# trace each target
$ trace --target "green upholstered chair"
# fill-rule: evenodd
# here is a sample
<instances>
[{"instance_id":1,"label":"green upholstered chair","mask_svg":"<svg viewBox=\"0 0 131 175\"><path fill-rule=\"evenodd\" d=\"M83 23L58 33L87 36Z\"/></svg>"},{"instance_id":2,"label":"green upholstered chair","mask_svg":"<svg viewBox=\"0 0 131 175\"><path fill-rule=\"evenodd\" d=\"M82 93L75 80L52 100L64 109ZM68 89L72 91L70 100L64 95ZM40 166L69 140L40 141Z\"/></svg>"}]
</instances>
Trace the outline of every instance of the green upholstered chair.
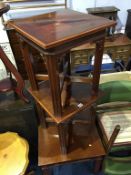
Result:
<instances>
[{"instance_id":1,"label":"green upholstered chair","mask_svg":"<svg viewBox=\"0 0 131 175\"><path fill-rule=\"evenodd\" d=\"M129 151L131 154L131 77L131 73L129 72L122 72L120 73L115 73L104 75L101 76L100 83L100 88L103 92L103 96L101 97L97 103L96 112L97 110L97 121L98 127L100 131L103 136L103 140L104 144L110 139L111 134L114 129L115 125L120 125L120 131L117 136L115 140L114 144L109 154L105 160L104 159L104 164L103 169L104 173L108 175L117 175L117 174L121 175L131 174L131 166L129 166L131 163L131 157L127 156Z\"/></svg>"},{"instance_id":2,"label":"green upholstered chair","mask_svg":"<svg viewBox=\"0 0 131 175\"><path fill-rule=\"evenodd\" d=\"M123 157L115 157L109 156L105 158L103 166L104 172L105 175L131 175L131 156Z\"/></svg>"}]
</instances>

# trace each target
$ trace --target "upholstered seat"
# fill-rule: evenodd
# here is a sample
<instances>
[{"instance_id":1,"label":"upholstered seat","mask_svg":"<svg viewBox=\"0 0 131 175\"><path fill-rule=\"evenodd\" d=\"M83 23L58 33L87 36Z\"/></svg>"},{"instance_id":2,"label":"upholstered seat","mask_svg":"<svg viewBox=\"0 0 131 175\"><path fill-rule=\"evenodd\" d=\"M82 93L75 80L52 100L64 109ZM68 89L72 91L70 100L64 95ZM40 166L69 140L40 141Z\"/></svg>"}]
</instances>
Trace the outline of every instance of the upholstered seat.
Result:
<instances>
[{"instance_id":1,"label":"upholstered seat","mask_svg":"<svg viewBox=\"0 0 131 175\"><path fill-rule=\"evenodd\" d=\"M118 134L117 138L116 138L114 143L117 144L115 143L123 144L129 142L131 142L131 110L121 110L123 111L119 110L121 111L105 112L99 115L99 120L100 120L103 127L103 133L104 131L108 140L109 140L116 125L120 125L121 127L120 132Z\"/></svg>"},{"instance_id":2,"label":"upholstered seat","mask_svg":"<svg viewBox=\"0 0 131 175\"><path fill-rule=\"evenodd\" d=\"M120 125L120 130L115 140L113 145L114 145L110 151L109 154L104 161L104 163L103 170L105 175L127 175L131 174L131 167L130 165L131 161L131 157L128 157L129 152L131 152L131 72L121 72L119 73L114 73L106 75L101 75L100 83L100 88L103 92L103 96L97 103L96 112L97 110L97 115L96 120L97 118L98 127L100 131L103 135L103 142L107 143L109 139L113 130L116 125Z\"/></svg>"},{"instance_id":3,"label":"upholstered seat","mask_svg":"<svg viewBox=\"0 0 131 175\"><path fill-rule=\"evenodd\" d=\"M121 157L115 157L109 156L105 159L104 164L104 175L130 175L131 173L131 156Z\"/></svg>"}]
</instances>

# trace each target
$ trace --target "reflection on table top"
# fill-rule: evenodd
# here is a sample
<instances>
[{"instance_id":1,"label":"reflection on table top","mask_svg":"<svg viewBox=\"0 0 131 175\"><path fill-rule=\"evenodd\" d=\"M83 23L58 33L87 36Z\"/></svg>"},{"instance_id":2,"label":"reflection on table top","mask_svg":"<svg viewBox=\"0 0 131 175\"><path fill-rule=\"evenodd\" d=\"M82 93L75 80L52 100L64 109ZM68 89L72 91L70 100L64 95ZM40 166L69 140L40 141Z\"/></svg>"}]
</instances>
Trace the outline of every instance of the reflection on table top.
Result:
<instances>
[{"instance_id":1,"label":"reflection on table top","mask_svg":"<svg viewBox=\"0 0 131 175\"><path fill-rule=\"evenodd\" d=\"M16 31L31 41L35 43L39 46L45 49L53 47L57 45L60 45L66 42L72 41L72 40L81 38L82 37L90 35L104 30L108 27L115 25L115 22L104 18L82 13L67 9L62 9L46 14L35 16L34 17L17 20L13 22L9 22L9 26L13 27Z\"/></svg>"}]
</instances>

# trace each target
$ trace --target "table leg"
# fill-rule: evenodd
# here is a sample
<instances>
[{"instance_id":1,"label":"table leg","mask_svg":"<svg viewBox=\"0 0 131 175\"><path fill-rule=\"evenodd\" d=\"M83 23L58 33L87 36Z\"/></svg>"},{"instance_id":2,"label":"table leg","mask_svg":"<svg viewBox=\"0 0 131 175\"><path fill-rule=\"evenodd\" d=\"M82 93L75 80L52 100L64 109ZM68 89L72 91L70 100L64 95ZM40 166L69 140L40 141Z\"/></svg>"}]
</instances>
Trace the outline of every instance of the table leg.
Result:
<instances>
[{"instance_id":1,"label":"table leg","mask_svg":"<svg viewBox=\"0 0 131 175\"><path fill-rule=\"evenodd\" d=\"M98 93L99 83L101 68L103 54L104 46L104 38L102 38L102 39L96 42L96 46L95 57L94 67L93 74L93 86L92 84L93 92L94 94L92 95L94 95Z\"/></svg>"},{"instance_id":2,"label":"table leg","mask_svg":"<svg viewBox=\"0 0 131 175\"><path fill-rule=\"evenodd\" d=\"M59 74L57 57L53 56L51 56L47 55L46 58L47 63L47 67L48 71L50 84L52 99L53 107L54 111L54 115L58 117L61 117L62 113L61 101L60 86Z\"/></svg>"},{"instance_id":3,"label":"table leg","mask_svg":"<svg viewBox=\"0 0 131 175\"><path fill-rule=\"evenodd\" d=\"M34 59L30 57L33 57L31 53L30 54L28 46L25 42L21 41L20 43L21 50L23 55L25 66L27 73L31 86L32 90L38 90L38 86L37 82L35 78L35 73L33 69L33 66L31 62L31 59Z\"/></svg>"},{"instance_id":4,"label":"table leg","mask_svg":"<svg viewBox=\"0 0 131 175\"><path fill-rule=\"evenodd\" d=\"M67 134L66 129L66 124L62 123L57 126L58 130L58 132L60 144L61 153L64 154L68 153L67 152L67 148L66 135Z\"/></svg>"}]
</instances>

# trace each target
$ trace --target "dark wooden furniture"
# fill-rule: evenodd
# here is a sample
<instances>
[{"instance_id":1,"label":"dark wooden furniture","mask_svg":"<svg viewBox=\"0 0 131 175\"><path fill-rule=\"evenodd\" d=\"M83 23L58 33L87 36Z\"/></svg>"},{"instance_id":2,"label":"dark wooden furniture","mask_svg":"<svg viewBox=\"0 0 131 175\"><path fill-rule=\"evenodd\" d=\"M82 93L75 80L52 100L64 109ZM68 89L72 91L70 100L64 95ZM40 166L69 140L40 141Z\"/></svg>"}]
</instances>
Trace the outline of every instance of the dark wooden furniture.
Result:
<instances>
[{"instance_id":1,"label":"dark wooden furniture","mask_svg":"<svg viewBox=\"0 0 131 175\"><path fill-rule=\"evenodd\" d=\"M24 59L21 51L19 37L17 35L16 31L12 29L8 29L7 31L6 29L9 40L12 51L15 59L18 70L24 80L27 80L28 78L27 73L25 68ZM30 48L34 58L35 58L34 61L34 65L35 71L41 73L46 74L47 72L47 71L44 64L45 64L42 58L42 56L34 47L33 49L30 45Z\"/></svg>"},{"instance_id":2,"label":"dark wooden furniture","mask_svg":"<svg viewBox=\"0 0 131 175\"><path fill-rule=\"evenodd\" d=\"M105 153L94 124L86 119L87 127L91 126L94 134L91 138L91 143L94 144L92 151L88 150L88 144L86 144L87 154L85 154L85 150L81 149L77 152L75 148L78 144L73 143L74 153L72 148L67 155L61 155L67 153L67 145L70 146L68 143L72 142L72 125L73 119L78 117L77 115L89 108L91 113L91 106L100 97L99 88L100 68L102 59L105 35L105 28L116 25L114 21L91 15L84 14L67 9L62 9L51 13L35 16L36 17L12 21L8 22L8 27L14 28L20 39L21 47L27 72L31 85L29 91L36 101L54 122L59 138L54 140L56 133L52 130L48 136L48 128L45 128L41 133L45 134L44 139L41 134L39 146L43 148L39 148L41 159L40 166L44 167L48 165L71 161L103 156ZM93 79L75 77L71 76L70 63L70 50L75 47L90 41L94 42L96 43L95 62L93 74ZM48 74L39 74L35 72L33 61L33 55L31 52L30 46L38 50L41 54L47 69ZM96 140L92 140L95 136ZM60 141L60 145L58 144L58 140ZM85 116L89 116L86 113ZM42 138L44 142L41 141Z\"/></svg>"},{"instance_id":3,"label":"dark wooden furniture","mask_svg":"<svg viewBox=\"0 0 131 175\"><path fill-rule=\"evenodd\" d=\"M108 153L111 148L114 141L119 131L119 126L116 126L116 127L108 143L104 147L96 127L93 125L90 131L90 135L87 131L87 127L83 128L84 136L81 132L81 131L80 127L76 127L76 130L74 130L74 140L73 138L74 143L70 145L69 149L69 153L66 155L61 155L58 137L58 133L55 126L50 127L45 130L44 130L40 126L39 131L39 143L38 141L39 149L38 165L43 169L43 172L47 172L48 173L50 172L48 168L54 166L54 165L58 165L70 163L86 161L91 159L95 159L95 163L93 169L94 173L100 171L100 167L101 167L104 156ZM75 134L76 133L77 131L78 135ZM83 127L82 124L81 127Z\"/></svg>"},{"instance_id":4,"label":"dark wooden furniture","mask_svg":"<svg viewBox=\"0 0 131 175\"><path fill-rule=\"evenodd\" d=\"M41 15L31 18L24 19L11 22L10 21L8 25L16 30L21 40L21 46L28 75L31 85L30 92L35 99L40 105L54 121L57 125L59 135L60 143L61 150L63 154L67 152L66 147L67 143L66 140L67 136L66 135L65 122L71 120L76 114L85 109L91 106L96 100L99 96L98 88L99 84L100 69L104 43L105 33L105 28L116 24L114 23L116 22L101 18L90 15L83 14L70 10L64 10L60 10L47 14ZM86 42L91 41L96 42L96 53L95 66L93 74L93 79L79 79L74 77L70 77L70 62L69 53L70 49L79 45L86 43ZM40 51L43 56L48 71L48 75L44 75L36 74L32 63L33 55L29 51L28 44ZM59 72L59 64L62 60L66 65L66 69L64 69L64 73ZM38 85L38 80L41 81Z\"/></svg>"},{"instance_id":5,"label":"dark wooden furniture","mask_svg":"<svg viewBox=\"0 0 131 175\"><path fill-rule=\"evenodd\" d=\"M128 9L127 12L128 12L126 24L125 31L125 35L126 33L127 37L131 39L131 9Z\"/></svg>"},{"instance_id":6,"label":"dark wooden furniture","mask_svg":"<svg viewBox=\"0 0 131 175\"><path fill-rule=\"evenodd\" d=\"M28 17L30 14L27 9L29 9L31 13L31 9L32 7L33 9L32 15L33 17L36 13L37 14L39 8L41 8L43 9L43 13L46 13L44 12L48 7L50 11L51 10L55 7L56 8L67 8L67 0L60 0L60 1L56 3L56 1L52 0L53 1L40 0L41 1L29 0L18 0L14 2L14 1L12 0L8 1L8 3L11 7L10 6L10 10L14 10L13 11L10 16L10 11L9 14L9 20L13 20L13 16L14 18L17 16L17 20L20 13L16 11L20 9L24 10L25 9L24 13L23 11L24 16ZM19 39L16 33L16 31L10 28L11 29L7 30L7 33L11 47L15 60L18 70L21 75L23 79L28 79L27 73L25 69L24 60L23 55L22 55L19 43ZM40 73L47 73L46 69L44 67L44 62L40 53L34 48L30 47L32 51L34 58L35 56L34 63L35 71L39 72ZM20 19L21 17L23 15L20 15ZM6 22L8 21L4 21L4 18L3 21ZM15 14L18 14L18 17L17 15Z\"/></svg>"},{"instance_id":7,"label":"dark wooden furniture","mask_svg":"<svg viewBox=\"0 0 131 175\"><path fill-rule=\"evenodd\" d=\"M130 55L131 55L131 40L124 34L116 34L114 35L114 39L115 40L111 41L107 39L105 40L104 49L104 53L110 55L113 61L119 60L123 60L125 63L126 64L128 63ZM90 58L92 56L95 54L95 44L93 43L87 43L89 44L85 44L79 47L73 48L71 51L71 63L72 69L78 66L79 65L84 65L89 64Z\"/></svg>"},{"instance_id":8,"label":"dark wooden furniture","mask_svg":"<svg viewBox=\"0 0 131 175\"><path fill-rule=\"evenodd\" d=\"M27 102L29 102L27 98L25 96L23 91L24 89L24 82L21 76L15 67L8 58L0 46L0 58L9 72L10 72L10 77L8 78L2 79L0 82L0 92L4 92L11 91L13 90L20 98ZM0 3L0 16L1 16L9 10L9 6L4 4L5 3ZM14 75L15 79L12 77L12 73Z\"/></svg>"},{"instance_id":9,"label":"dark wooden furniture","mask_svg":"<svg viewBox=\"0 0 131 175\"><path fill-rule=\"evenodd\" d=\"M101 7L87 8L88 13L91 14L100 16L105 17L109 19L116 20L117 18L117 12L120 10L114 6L104 6L106 7Z\"/></svg>"},{"instance_id":10,"label":"dark wooden furniture","mask_svg":"<svg viewBox=\"0 0 131 175\"><path fill-rule=\"evenodd\" d=\"M116 22L117 18L117 12L120 10L114 6L106 6L104 7L99 7L91 8L87 8L87 12L90 14L103 17L107 18L111 20L115 20ZM107 35L109 36L113 34L115 30L115 28L111 29L113 28L109 28L107 31Z\"/></svg>"}]
</instances>

